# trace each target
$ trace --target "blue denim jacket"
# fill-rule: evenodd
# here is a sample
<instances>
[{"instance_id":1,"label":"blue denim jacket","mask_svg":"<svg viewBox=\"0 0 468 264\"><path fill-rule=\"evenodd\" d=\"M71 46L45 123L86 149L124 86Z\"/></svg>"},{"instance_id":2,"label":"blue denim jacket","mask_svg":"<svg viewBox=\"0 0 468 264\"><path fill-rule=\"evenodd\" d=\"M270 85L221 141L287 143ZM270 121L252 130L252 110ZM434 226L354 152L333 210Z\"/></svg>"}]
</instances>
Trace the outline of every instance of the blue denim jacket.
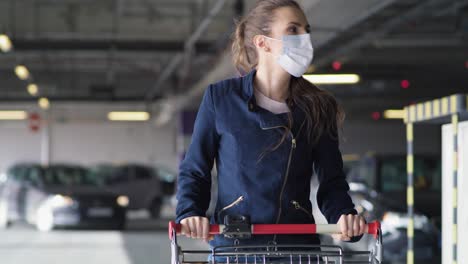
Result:
<instances>
[{"instance_id":1,"label":"blue denim jacket","mask_svg":"<svg viewBox=\"0 0 468 264\"><path fill-rule=\"evenodd\" d=\"M338 140L324 134L315 145L309 144L307 139L304 113L297 107L290 105L294 121L292 129L286 140L274 151L268 151L280 141L287 125L287 114L274 114L260 107L255 104L253 81L255 74L255 69L245 76L226 80L210 85L205 92L196 118L192 140L185 157L180 166L177 194L176 223L189 216L205 216L210 200L211 172L215 160L218 180L218 194L215 212L209 222L222 224L224 215L229 214L250 215L252 223L314 223L310 198L310 184L314 169L318 176L320 184L317 195L318 206L327 219L329 223L336 223L342 214L356 214L353 203L348 193L349 187L345 179L341 154L339 149ZM262 235L246 240L235 241L243 245L273 242L301 244L319 243L318 237L309 235L279 236ZM232 245L234 241L217 235L214 240L210 242L211 246Z\"/></svg>"}]
</instances>

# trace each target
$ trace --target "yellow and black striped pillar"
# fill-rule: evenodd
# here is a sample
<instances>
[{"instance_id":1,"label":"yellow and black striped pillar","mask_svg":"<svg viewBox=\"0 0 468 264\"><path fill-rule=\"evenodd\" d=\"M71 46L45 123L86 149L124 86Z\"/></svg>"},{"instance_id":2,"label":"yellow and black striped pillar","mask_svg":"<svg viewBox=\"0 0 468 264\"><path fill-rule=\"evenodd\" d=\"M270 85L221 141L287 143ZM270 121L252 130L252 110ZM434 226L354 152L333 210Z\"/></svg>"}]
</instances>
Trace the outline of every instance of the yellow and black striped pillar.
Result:
<instances>
[{"instance_id":1,"label":"yellow and black striped pillar","mask_svg":"<svg viewBox=\"0 0 468 264\"><path fill-rule=\"evenodd\" d=\"M408 176L407 183L407 199L408 215L407 238L407 264L414 264L414 186L414 164L413 141L414 136L413 125L412 121L406 124L407 136L407 178Z\"/></svg>"},{"instance_id":2,"label":"yellow and black striped pillar","mask_svg":"<svg viewBox=\"0 0 468 264\"><path fill-rule=\"evenodd\" d=\"M452 247L453 245L453 264L457 264L458 255L457 248L458 239L457 236L458 231L457 230L457 218L458 214L457 210L458 206L458 194L457 196L458 190L458 121L459 117L457 113L453 113L452 116L452 120L453 142L453 182L453 233L452 238L453 242Z\"/></svg>"},{"instance_id":3,"label":"yellow and black striped pillar","mask_svg":"<svg viewBox=\"0 0 468 264\"><path fill-rule=\"evenodd\" d=\"M414 139L413 128L414 124L432 121L436 123L447 123L447 118L451 118L451 122L453 130L453 184L453 211L452 236L453 238L452 245L445 245L444 247L452 247L453 252L452 264L457 264L459 252L457 252L458 244L458 230L457 225L458 209L458 174L459 166L458 143L458 128L459 118L465 117L460 113L468 113L468 94L457 94L434 100L412 105L405 107L405 114L404 121L406 125L407 133L407 167L408 179L407 193L408 219L407 236L408 240L407 259L408 264L414 264L414 160L413 137ZM443 232L450 232L448 229Z\"/></svg>"}]
</instances>

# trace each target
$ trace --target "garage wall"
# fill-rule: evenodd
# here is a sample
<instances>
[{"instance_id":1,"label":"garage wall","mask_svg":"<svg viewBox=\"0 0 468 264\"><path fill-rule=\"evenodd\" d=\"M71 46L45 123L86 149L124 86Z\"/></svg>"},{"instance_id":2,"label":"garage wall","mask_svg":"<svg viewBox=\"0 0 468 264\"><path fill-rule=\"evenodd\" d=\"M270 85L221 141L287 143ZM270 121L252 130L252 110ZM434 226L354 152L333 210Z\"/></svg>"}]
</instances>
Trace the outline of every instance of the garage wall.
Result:
<instances>
[{"instance_id":1,"label":"garage wall","mask_svg":"<svg viewBox=\"0 0 468 264\"><path fill-rule=\"evenodd\" d=\"M83 164L94 164L102 162L136 162L148 164L160 163L174 169L177 165L177 156L174 149L174 129L172 124L158 128L146 123L134 123L126 122L122 123L104 122L68 122L66 123L55 123L51 125L51 162L67 162ZM32 133L25 122L0 122L0 170L2 171L15 162L27 161L40 162L41 158L41 133Z\"/></svg>"},{"instance_id":2,"label":"garage wall","mask_svg":"<svg viewBox=\"0 0 468 264\"><path fill-rule=\"evenodd\" d=\"M170 125L158 129L148 123L125 123L97 122L95 123L82 123L54 124L51 131L52 139L52 155L51 160L55 162L63 162L75 160L86 164L104 162L123 162L127 161L131 162L150 163L156 162L161 163L168 163L173 166L175 156L173 142L173 130Z\"/></svg>"},{"instance_id":3,"label":"garage wall","mask_svg":"<svg viewBox=\"0 0 468 264\"><path fill-rule=\"evenodd\" d=\"M16 161L40 161L40 155L41 151L40 146L41 135L38 133L31 133L25 122L8 122L2 121L0 124L0 172L4 171L5 168Z\"/></svg>"}]
</instances>

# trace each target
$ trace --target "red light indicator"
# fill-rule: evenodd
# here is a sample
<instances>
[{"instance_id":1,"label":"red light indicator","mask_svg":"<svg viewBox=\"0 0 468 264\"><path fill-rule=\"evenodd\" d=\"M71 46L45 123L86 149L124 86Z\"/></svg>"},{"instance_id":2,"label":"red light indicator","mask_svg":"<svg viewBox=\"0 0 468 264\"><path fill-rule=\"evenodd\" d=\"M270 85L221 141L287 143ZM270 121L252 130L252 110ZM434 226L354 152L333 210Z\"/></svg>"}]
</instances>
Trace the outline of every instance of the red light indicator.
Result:
<instances>
[{"instance_id":1,"label":"red light indicator","mask_svg":"<svg viewBox=\"0 0 468 264\"><path fill-rule=\"evenodd\" d=\"M468 69L468 61L465 61L465 68Z\"/></svg>"},{"instance_id":2,"label":"red light indicator","mask_svg":"<svg viewBox=\"0 0 468 264\"><path fill-rule=\"evenodd\" d=\"M381 113L379 112L373 112L372 115L372 119L376 121L379 120L380 120L381 116Z\"/></svg>"},{"instance_id":3,"label":"red light indicator","mask_svg":"<svg viewBox=\"0 0 468 264\"><path fill-rule=\"evenodd\" d=\"M342 65L342 63L338 61L334 61L332 64L333 69L337 71L341 69Z\"/></svg>"},{"instance_id":4,"label":"red light indicator","mask_svg":"<svg viewBox=\"0 0 468 264\"><path fill-rule=\"evenodd\" d=\"M410 85L410 82L407 80L402 80L401 83L400 82L402 88L404 89L408 89Z\"/></svg>"},{"instance_id":5,"label":"red light indicator","mask_svg":"<svg viewBox=\"0 0 468 264\"><path fill-rule=\"evenodd\" d=\"M29 116L29 127L32 132L36 132L39 131L41 122L41 118L40 118L39 114L35 113L30 113Z\"/></svg>"}]
</instances>

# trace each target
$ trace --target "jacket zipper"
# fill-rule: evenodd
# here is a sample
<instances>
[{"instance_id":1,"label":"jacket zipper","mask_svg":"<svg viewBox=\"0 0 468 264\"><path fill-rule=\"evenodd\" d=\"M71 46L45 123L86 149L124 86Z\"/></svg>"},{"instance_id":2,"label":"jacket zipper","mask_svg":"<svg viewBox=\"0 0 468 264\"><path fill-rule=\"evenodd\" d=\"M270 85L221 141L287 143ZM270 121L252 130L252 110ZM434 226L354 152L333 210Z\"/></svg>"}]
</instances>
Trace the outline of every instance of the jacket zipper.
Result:
<instances>
[{"instance_id":1,"label":"jacket zipper","mask_svg":"<svg viewBox=\"0 0 468 264\"><path fill-rule=\"evenodd\" d=\"M219 211L218 210L217 217L219 221L220 219L221 213L226 210L231 208L237 205L243 201L244 201L244 196L241 195L241 196L234 201L230 204L224 207ZM220 223L222 223L221 221Z\"/></svg>"},{"instance_id":2,"label":"jacket zipper","mask_svg":"<svg viewBox=\"0 0 468 264\"><path fill-rule=\"evenodd\" d=\"M240 203L244 200L244 196L240 196L240 197L235 200L235 201L228 205L222 208L220 212L221 212L235 206Z\"/></svg>"},{"instance_id":3,"label":"jacket zipper","mask_svg":"<svg viewBox=\"0 0 468 264\"><path fill-rule=\"evenodd\" d=\"M300 210L307 214L307 215L313 219L313 215L310 212L300 205L300 203L294 200L291 201L291 202L294 206L296 210Z\"/></svg>"},{"instance_id":4,"label":"jacket zipper","mask_svg":"<svg viewBox=\"0 0 468 264\"><path fill-rule=\"evenodd\" d=\"M294 150L297 146L296 138L294 136L290 130L290 134L292 138L291 141L291 148L289 154L287 166L286 171L279 198L279 208L276 223L277 224L279 223L281 214L282 212L282 198L289 174L290 164L291 164L292 156ZM283 126L274 126L276 127L261 128L264 130L272 129L277 128L284 127L282 128L288 129L287 127ZM297 135L299 135L305 122L304 120L298 131ZM277 235L275 233L273 240L274 243L276 243L276 239Z\"/></svg>"},{"instance_id":5,"label":"jacket zipper","mask_svg":"<svg viewBox=\"0 0 468 264\"><path fill-rule=\"evenodd\" d=\"M296 147L296 139L293 137L291 141L291 147L288 159L288 161L285 176L285 178L283 182L279 198L279 208L277 217L276 222L276 224L278 224L280 220L280 218L282 211L282 199L284 191L287 181L289 174L290 164L292 159L292 155L294 150ZM275 243L277 235L275 233L273 240Z\"/></svg>"}]
</instances>

